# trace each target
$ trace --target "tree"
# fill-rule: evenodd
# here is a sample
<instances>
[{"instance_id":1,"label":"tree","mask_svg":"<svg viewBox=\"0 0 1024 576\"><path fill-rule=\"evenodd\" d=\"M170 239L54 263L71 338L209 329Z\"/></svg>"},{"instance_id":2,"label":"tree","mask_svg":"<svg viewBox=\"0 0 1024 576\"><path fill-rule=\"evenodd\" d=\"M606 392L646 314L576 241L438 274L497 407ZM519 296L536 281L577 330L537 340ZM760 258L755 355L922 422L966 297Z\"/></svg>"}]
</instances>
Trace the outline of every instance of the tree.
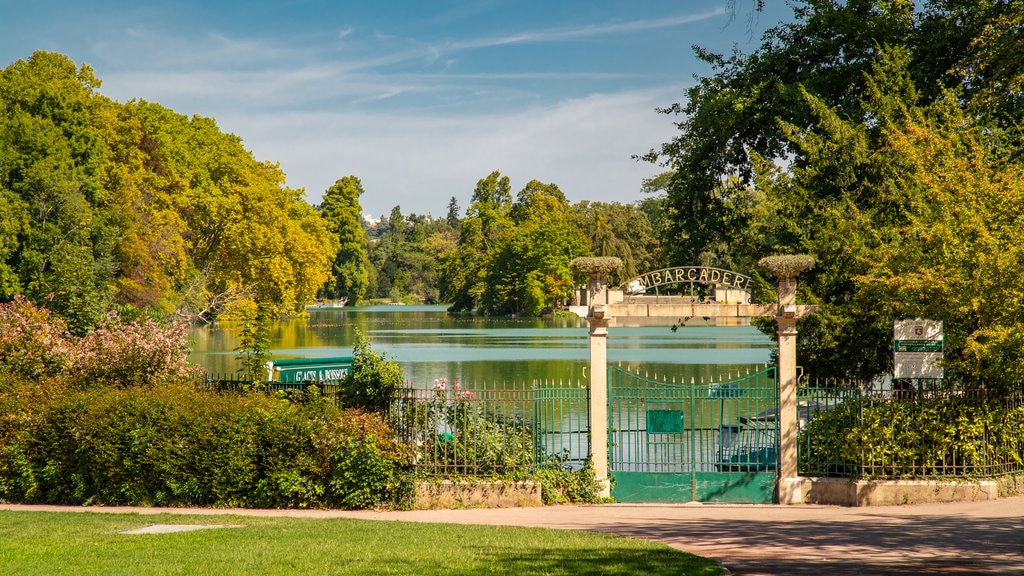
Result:
<instances>
[{"instance_id":1,"label":"tree","mask_svg":"<svg viewBox=\"0 0 1024 576\"><path fill-rule=\"evenodd\" d=\"M765 196L752 213L752 228L743 239L753 252L806 251L818 262L800 283L804 298L819 305L819 311L800 323L801 362L809 373L869 379L892 370L891 334L893 320L922 316L945 322L947 375L966 385L1006 386L1024 376L1024 342L1018 337L1024 321L1024 295L1020 291L1017 213L1024 197L1018 183L1023 167L1015 158L1017 140L967 114L955 91L948 91L945 98L924 102L910 76L911 57L904 48L883 50L867 77L863 108L871 114L872 122L846 117L807 92L804 97L819 119L809 130L783 122L783 128L800 151L803 163L786 171L768 160L759 161L757 184Z\"/></svg>"},{"instance_id":2,"label":"tree","mask_svg":"<svg viewBox=\"0 0 1024 576\"><path fill-rule=\"evenodd\" d=\"M618 203L611 203L582 201L572 206L571 217L574 226L583 232L591 242L591 255L619 257L623 264L622 268L610 277L610 283L617 284L636 276L640 273L663 267L664 263L659 257L661 251L659 242L652 229L648 215L637 206Z\"/></svg>"},{"instance_id":3,"label":"tree","mask_svg":"<svg viewBox=\"0 0 1024 576\"><path fill-rule=\"evenodd\" d=\"M453 196L452 196L449 202L447 210L446 221L451 228L457 232L460 225L460 210L457 199Z\"/></svg>"},{"instance_id":4,"label":"tree","mask_svg":"<svg viewBox=\"0 0 1024 576\"><path fill-rule=\"evenodd\" d=\"M364 297L369 283L367 245L365 233L361 225L361 207L357 198L364 192L360 180L353 176L347 176L338 180L332 187L327 190L319 207L320 214L330 223L337 239L337 253L334 259L333 278L325 288L325 293L332 298L345 298L355 305Z\"/></svg>"},{"instance_id":5,"label":"tree","mask_svg":"<svg viewBox=\"0 0 1024 576\"><path fill-rule=\"evenodd\" d=\"M478 181L472 196L471 204L460 226L458 249L444 259L441 266L442 271L439 280L442 298L451 304L450 311L466 311L476 309L481 303L481 298L486 288L486 277L488 261L497 241L512 222L509 215L512 207L511 183L508 177L495 171Z\"/></svg>"},{"instance_id":6,"label":"tree","mask_svg":"<svg viewBox=\"0 0 1024 576\"><path fill-rule=\"evenodd\" d=\"M862 105L866 87L864 79L881 48L902 47L910 51L910 76L925 103L941 98L945 88L962 87L967 95L984 90L982 86L967 86L955 71L968 54L973 41L996 15L1017 10L1007 2L981 2L970 0L930 0L917 12L909 1L855 0L808 0L795 6L796 21L766 31L761 47L749 55L736 52L728 58L696 48L698 56L713 66L714 74L700 79L688 92L686 103L669 106L662 112L682 115L679 136L647 155L646 159L663 162L675 172L668 189L667 203L671 217L665 240L674 261L702 261L702 255L740 268L753 269L753 261L732 261L731 239L749 225L748 211L732 202L735 190L744 190L752 183L754 155L771 161L801 163L801 153L782 130L779 120L804 128L814 125L814 112L802 94L805 90L845 117L871 121ZM731 175L736 186L726 184Z\"/></svg>"},{"instance_id":7,"label":"tree","mask_svg":"<svg viewBox=\"0 0 1024 576\"><path fill-rule=\"evenodd\" d=\"M908 117L936 122L953 113L943 107L953 101L977 129L998 136L999 161L1009 161L1020 151L1020 100L1012 88L1015 67L1005 56L1017 33L1020 3L935 0L924 3L918 12L910 2L809 0L796 7L797 21L768 31L760 48L750 55L735 53L729 59L697 49L699 55L714 66L714 75L699 79L685 105L676 104L664 112L685 114L678 137L647 157L664 161L673 172L666 199L669 222L666 239L674 257L718 264L758 275L752 263L765 254L792 252L813 254L818 265L800 281L803 300L820 305L818 312L800 322L801 363L810 374L870 378L887 371L891 362L891 324L894 312L869 296L860 282L875 275L885 249L907 232L922 188L921 169L907 160L914 155L893 153L901 130L918 130ZM770 298L770 284L762 279L763 296ZM769 321L761 326L773 334Z\"/></svg>"},{"instance_id":8,"label":"tree","mask_svg":"<svg viewBox=\"0 0 1024 576\"><path fill-rule=\"evenodd\" d=\"M573 289L573 281L569 263L575 257L589 254L589 245L582 233L571 225L569 218L569 207L563 195L552 185L542 186L536 180L527 185L519 197L526 200L514 211L519 219L516 226L506 229L494 246L487 260L480 303L483 312L493 315L516 315L537 316L544 310L569 300Z\"/></svg>"},{"instance_id":9,"label":"tree","mask_svg":"<svg viewBox=\"0 0 1024 576\"><path fill-rule=\"evenodd\" d=\"M947 376L970 386L1007 387L1018 385L1024 378L1024 246L1020 241L1020 214L1024 213L1024 165L1008 159L1018 151L1006 149L1006 139L984 126L977 126L952 95L922 110L908 109L898 123L885 127L891 154L899 156L912 194L905 204L905 222L884 238L874 257L873 266L857 280L859 300L878 307L878 315L886 319L925 317L944 321Z\"/></svg>"}]
</instances>

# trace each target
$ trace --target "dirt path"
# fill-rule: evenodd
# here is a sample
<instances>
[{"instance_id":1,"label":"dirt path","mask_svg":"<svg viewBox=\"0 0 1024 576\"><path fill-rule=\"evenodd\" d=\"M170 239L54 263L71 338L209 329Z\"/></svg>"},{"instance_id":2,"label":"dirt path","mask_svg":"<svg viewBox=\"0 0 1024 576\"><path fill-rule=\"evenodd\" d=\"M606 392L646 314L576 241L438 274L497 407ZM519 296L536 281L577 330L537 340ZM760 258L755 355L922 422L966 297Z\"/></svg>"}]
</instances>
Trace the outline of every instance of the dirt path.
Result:
<instances>
[{"instance_id":1,"label":"dirt path","mask_svg":"<svg viewBox=\"0 0 1024 576\"><path fill-rule=\"evenodd\" d=\"M561 506L538 508L489 509L390 512L356 511L230 510L142 508L96 508L0 505L0 509L154 514L158 513L270 515L300 517L342 517L380 520L528 526L599 531L663 542L678 549L717 559L734 575L847 575L1024 574L1024 496L988 502L863 508L808 506L686 505L637 505Z\"/></svg>"}]
</instances>

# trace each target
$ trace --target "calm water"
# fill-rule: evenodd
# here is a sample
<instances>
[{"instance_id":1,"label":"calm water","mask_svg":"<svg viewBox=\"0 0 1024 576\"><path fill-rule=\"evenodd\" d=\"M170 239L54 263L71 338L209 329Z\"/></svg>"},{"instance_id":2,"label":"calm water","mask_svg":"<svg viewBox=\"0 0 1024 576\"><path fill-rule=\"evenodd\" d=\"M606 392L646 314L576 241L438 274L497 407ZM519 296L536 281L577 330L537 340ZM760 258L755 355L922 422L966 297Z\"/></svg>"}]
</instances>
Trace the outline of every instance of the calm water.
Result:
<instances>
[{"instance_id":1,"label":"calm water","mask_svg":"<svg viewBox=\"0 0 1024 576\"><path fill-rule=\"evenodd\" d=\"M280 323L272 329L272 359L326 357L351 355L357 329L368 337L373 348L400 363L407 379L426 386L442 376L478 386L502 382L577 380L583 378L589 357L587 321L573 318L535 319L491 319L465 315L449 315L443 306L376 306L310 310L309 317ZM768 363L775 344L766 336L751 326L714 326L680 327L675 333L667 326L649 327L609 327L608 362L652 375L713 380ZM193 331L192 361L205 367L212 373L228 374L237 371L236 351L240 325L225 323Z\"/></svg>"}]
</instances>

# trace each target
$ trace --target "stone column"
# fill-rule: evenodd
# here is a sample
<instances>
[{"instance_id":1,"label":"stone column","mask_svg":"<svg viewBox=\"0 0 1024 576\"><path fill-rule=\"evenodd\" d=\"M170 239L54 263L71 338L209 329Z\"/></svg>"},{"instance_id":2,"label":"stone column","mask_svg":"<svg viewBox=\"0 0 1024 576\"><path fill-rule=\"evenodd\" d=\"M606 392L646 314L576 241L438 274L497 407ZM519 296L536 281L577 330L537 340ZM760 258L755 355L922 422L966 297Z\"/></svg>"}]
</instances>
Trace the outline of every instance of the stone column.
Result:
<instances>
[{"instance_id":1,"label":"stone column","mask_svg":"<svg viewBox=\"0 0 1024 576\"><path fill-rule=\"evenodd\" d=\"M607 275L621 267L621 260L613 257L588 257L575 259L569 264L574 273L585 274L588 278L588 317L590 350L589 383L589 433L590 455L595 471L595 477L601 486L601 496L610 497L608 461L608 394L607 371L607 336L610 317L607 317Z\"/></svg>"},{"instance_id":2,"label":"stone column","mask_svg":"<svg viewBox=\"0 0 1024 576\"><path fill-rule=\"evenodd\" d=\"M605 305L595 305L588 316L590 352L589 388L590 392L589 407L589 417L590 451L596 478L601 486L601 496L610 497L610 490L608 478L608 412L607 363L607 336L608 318L605 318Z\"/></svg>"},{"instance_id":3,"label":"stone column","mask_svg":"<svg viewBox=\"0 0 1024 576\"><path fill-rule=\"evenodd\" d=\"M798 477L797 454L798 434L797 401L796 323L798 317L796 301L796 277L799 272L813 266L813 259L805 255L766 257L758 264L774 273L778 280L778 306L776 316L778 327L778 389L779 461L778 496L780 504L802 504L802 480Z\"/></svg>"}]
</instances>

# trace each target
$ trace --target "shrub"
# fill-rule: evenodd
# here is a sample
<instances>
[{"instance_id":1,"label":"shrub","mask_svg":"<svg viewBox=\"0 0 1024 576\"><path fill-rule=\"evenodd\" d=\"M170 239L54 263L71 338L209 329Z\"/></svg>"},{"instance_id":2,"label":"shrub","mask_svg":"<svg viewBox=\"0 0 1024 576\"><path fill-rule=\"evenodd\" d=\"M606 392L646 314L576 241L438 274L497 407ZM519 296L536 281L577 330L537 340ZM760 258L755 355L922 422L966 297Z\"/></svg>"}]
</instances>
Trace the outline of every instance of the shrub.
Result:
<instances>
[{"instance_id":1,"label":"shrub","mask_svg":"<svg viewBox=\"0 0 1024 576\"><path fill-rule=\"evenodd\" d=\"M75 362L78 351L75 340L68 330L67 324L44 308L37 307L19 294L10 303L0 304L0 375L9 378L38 378L57 375L69 369Z\"/></svg>"},{"instance_id":2,"label":"shrub","mask_svg":"<svg viewBox=\"0 0 1024 576\"><path fill-rule=\"evenodd\" d=\"M546 463L539 467L536 474L541 483L542 489L542 499L544 504L585 503L597 503L603 500L600 494L601 485L596 478L593 463L589 458L579 470L575 470L556 457Z\"/></svg>"},{"instance_id":3,"label":"shrub","mask_svg":"<svg viewBox=\"0 0 1024 576\"><path fill-rule=\"evenodd\" d=\"M354 347L352 372L342 382L341 400L346 407L355 408L369 412L384 413L389 409L397 391L403 381L403 373L400 365L373 350L366 338L360 331L356 330L356 343Z\"/></svg>"},{"instance_id":4,"label":"shrub","mask_svg":"<svg viewBox=\"0 0 1024 576\"><path fill-rule=\"evenodd\" d=\"M919 403L901 401L883 402L847 401L813 419L800 434L800 469L802 474L825 475L837 472L844 475L882 477L947 476L980 476L1002 471L1003 466L1021 467L1024 463L1024 407L1009 408L995 402L969 401L956 396Z\"/></svg>"},{"instance_id":5,"label":"shrub","mask_svg":"<svg viewBox=\"0 0 1024 576\"><path fill-rule=\"evenodd\" d=\"M19 502L72 504L356 508L398 504L406 496L404 478L409 457L387 428L373 417L357 411L341 411L322 401L299 406L262 395L219 395L179 384L126 388L102 387L90 389L42 390L36 385L20 384L0 394L0 499Z\"/></svg>"}]
</instances>

